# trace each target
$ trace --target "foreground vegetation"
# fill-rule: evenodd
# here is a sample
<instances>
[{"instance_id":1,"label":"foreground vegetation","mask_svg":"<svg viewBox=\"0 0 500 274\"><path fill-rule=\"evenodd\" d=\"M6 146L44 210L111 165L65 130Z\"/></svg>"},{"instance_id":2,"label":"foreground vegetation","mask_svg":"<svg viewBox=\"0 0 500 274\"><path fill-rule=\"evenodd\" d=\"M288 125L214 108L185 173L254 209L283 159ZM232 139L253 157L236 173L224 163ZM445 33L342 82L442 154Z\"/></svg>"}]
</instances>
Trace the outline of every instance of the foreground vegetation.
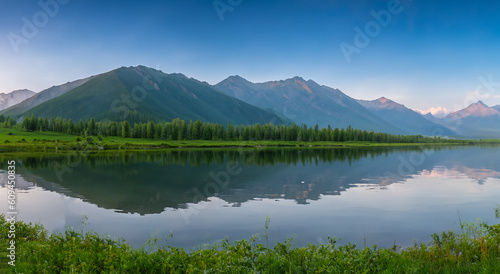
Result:
<instances>
[{"instance_id":1,"label":"foreground vegetation","mask_svg":"<svg viewBox=\"0 0 500 274\"><path fill-rule=\"evenodd\" d=\"M69 229L64 232L49 235L41 225L21 222L16 222L16 258L15 267L3 264L0 269L23 273L48 273L71 272L84 273L107 272L140 273L305 273L377 273L381 272L394 273L494 273L500 270L500 225L488 225L480 221L469 223L461 223L461 232L449 231L432 235L432 240L429 244L421 243L402 249L396 246L392 248L365 247L361 249L351 244L337 246L335 238L330 238L327 244L296 247L292 238L269 249L267 243L267 234L268 220L266 220L265 244L255 235L248 240L230 242L226 239L216 244L188 252L183 249L165 245L161 246L159 239L152 238L147 245L141 248L133 248L122 240L115 240L90 232L76 231ZM0 241L6 243L9 227L4 216L0 214ZM2 255L5 256L5 246L2 246Z\"/></svg>"}]
</instances>

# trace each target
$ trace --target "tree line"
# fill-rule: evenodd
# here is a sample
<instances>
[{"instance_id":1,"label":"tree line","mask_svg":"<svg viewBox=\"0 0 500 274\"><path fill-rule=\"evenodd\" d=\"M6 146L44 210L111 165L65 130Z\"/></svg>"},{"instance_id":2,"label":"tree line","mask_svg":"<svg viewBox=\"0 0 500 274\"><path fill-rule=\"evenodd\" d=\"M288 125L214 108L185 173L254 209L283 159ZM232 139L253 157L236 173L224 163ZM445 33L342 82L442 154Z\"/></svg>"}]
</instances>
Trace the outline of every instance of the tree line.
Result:
<instances>
[{"instance_id":1,"label":"tree line","mask_svg":"<svg viewBox=\"0 0 500 274\"><path fill-rule=\"evenodd\" d=\"M22 124L23 129L29 131L50 131L87 136L120 136L126 138L140 138L170 140L210 140L233 141L259 141L263 140L286 141L331 141L335 142L354 141L362 141L396 143L412 143L441 142L450 141L439 137L427 137L420 135L396 135L365 130L355 129L350 126L346 128L321 128L316 124L315 126L299 125L294 123L290 125L257 124L251 125L232 125L229 121L227 125L203 122L199 120L187 122L178 118L165 123L151 121L144 123L136 123L132 125L127 121L118 122L114 121L97 121L93 118L86 120L81 120L75 123L71 119L67 120L60 117L52 118L32 117L25 117Z\"/></svg>"},{"instance_id":2,"label":"tree line","mask_svg":"<svg viewBox=\"0 0 500 274\"><path fill-rule=\"evenodd\" d=\"M4 115L0 115L0 127L7 128L11 128L17 124L16 120L9 116L5 117Z\"/></svg>"}]
</instances>

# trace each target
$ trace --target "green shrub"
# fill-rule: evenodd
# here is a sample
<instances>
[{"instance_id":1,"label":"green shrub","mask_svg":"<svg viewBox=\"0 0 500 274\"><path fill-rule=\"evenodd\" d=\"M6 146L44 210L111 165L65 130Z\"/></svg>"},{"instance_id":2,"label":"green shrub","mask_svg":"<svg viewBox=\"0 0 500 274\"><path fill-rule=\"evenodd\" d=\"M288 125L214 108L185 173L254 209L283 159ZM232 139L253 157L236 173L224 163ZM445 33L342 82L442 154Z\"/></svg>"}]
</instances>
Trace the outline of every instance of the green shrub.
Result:
<instances>
[{"instance_id":1,"label":"green shrub","mask_svg":"<svg viewBox=\"0 0 500 274\"><path fill-rule=\"evenodd\" d=\"M91 137L90 136L85 138L87 144L91 145L95 145L96 144L95 140Z\"/></svg>"}]
</instances>

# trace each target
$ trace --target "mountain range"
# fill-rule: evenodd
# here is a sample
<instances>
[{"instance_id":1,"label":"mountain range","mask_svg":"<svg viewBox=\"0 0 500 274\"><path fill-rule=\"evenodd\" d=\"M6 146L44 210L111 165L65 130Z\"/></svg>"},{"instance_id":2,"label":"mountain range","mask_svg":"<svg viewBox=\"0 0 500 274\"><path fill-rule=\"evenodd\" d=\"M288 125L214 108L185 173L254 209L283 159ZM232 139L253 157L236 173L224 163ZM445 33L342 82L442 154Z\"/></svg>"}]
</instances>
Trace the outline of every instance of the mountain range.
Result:
<instances>
[{"instance_id":1,"label":"mountain range","mask_svg":"<svg viewBox=\"0 0 500 274\"><path fill-rule=\"evenodd\" d=\"M0 114L13 117L19 120L28 115L47 117L54 117L58 116L76 121L93 117L97 120L126 120L133 122L152 120L159 121L169 121L178 117L185 120L199 120L207 122L242 124L266 123L281 124L305 124L312 126L345 128L349 126L356 128L396 134L417 134L429 136L446 136L484 138L500 138L500 106L489 107L480 101L461 110L440 118L427 114L423 115L400 104L384 97L371 101L354 99L337 89L332 88L298 77L283 80L260 83L253 83L239 76L231 76L213 86L179 73L166 74L161 71L142 66L123 67L98 75L89 77L46 89L12 106L0 110Z\"/></svg>"},{"instance_id":2,"label":"mountain range","mask_svg":"<svg viewBox=\"0 0 500 274\"><path fill-rule=\"evenodd\" d=\"M300 77L296 77L286 80L261 83L252 83L238 76L232 76L215 85L214 87L224 93L259 107L271 110L277 113L283 114L287 118L294 121L298 124L302 124L313 125L317 124L322 127L326 127L330 124L332 127L347 128L349 125L355 128L379 131L396 134L404 134L405 132L399 128L380 118L375 116L354 99L346 95L339 90L331 88L326 86L322 86L311 80L306 81Z\"/></svg>"},{"instance_id":3,"label":"mountain range","mask_svg":"<svg viewBox=\"0 0 500 274\"><path fill-rule=\"evenodd\" d=\"M49 89L36 95L45 99L37 101L39 104L26 110L15 106L0 113L17 117L32 115L44 117L54 117L58 116L76 121L93 117L98 121L103 120L128 120L133 122L153 120L160 121L169 121L179 117L185 120L198 120L226 124L230 122L234 124L274 123L279 125L290 121L281 118L269 111L264 110L219 92L206 83L191 79L181 74L168 74L142 66L135 67L122 67L72 84L77 86L67 92L65 87L52 87L65 90L65 92L54 98L45 94L54 91ZM21 104L27 105L24 100Z\"/></svg>"}]
</instances>

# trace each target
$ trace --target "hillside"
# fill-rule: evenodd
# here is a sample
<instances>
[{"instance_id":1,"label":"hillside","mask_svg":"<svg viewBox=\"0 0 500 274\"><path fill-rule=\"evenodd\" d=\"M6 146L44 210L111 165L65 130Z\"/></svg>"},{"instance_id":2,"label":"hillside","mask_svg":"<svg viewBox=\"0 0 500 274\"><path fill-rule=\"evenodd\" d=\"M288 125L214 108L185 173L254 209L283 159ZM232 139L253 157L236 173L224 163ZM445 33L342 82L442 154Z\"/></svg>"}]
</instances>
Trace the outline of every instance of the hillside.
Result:
<instances>
[{"instance_id":1,"label":"hillside","mask_svg":"<svg viewBox=\"0 0 500 274\"><path fill-rule=\"evenodd\" d=\"M178 117L185 120L199 120L224 124L229 121L234 124L241 124L268 123L281 124L287 122L268 111L264 110L218 92L209 85L187 77L181 74L168 74L142 66L136 67L122 67L95 77L66 93L39 105L21 114L48 117L54 117L59 116L76 121L93 117L98 121L103 120L128 120L132 122L142 120L169 121Z\"/></svg>"}]
</instances>

